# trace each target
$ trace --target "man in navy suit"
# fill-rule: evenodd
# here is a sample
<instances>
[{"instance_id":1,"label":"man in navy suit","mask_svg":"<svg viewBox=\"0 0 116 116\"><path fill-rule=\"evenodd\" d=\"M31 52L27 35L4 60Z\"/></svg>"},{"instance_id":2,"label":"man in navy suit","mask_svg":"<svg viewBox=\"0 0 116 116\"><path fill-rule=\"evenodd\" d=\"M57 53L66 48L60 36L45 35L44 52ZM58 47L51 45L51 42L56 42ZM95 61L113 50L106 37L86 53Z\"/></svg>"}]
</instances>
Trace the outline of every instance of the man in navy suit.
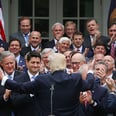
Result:
<instances>
[{"instance_id":1,"label":"man in navy suit","mask_svg":"<svg viewBox=\"0 0 116 116\"><path fill-rule=\"evenodd\" d=\"M16 32L9 36L11 37L8 38L13 39L11 38L16 38L20 40L21 42L21 47L28 46L28 38L30 34L31 28L31 21L29 17L22 17L20 20L19 24L21 25L19 25L20 31Z\"/></svg>"},{"instance_id":2,"label":"man in navy suit","mask_svg":"<svg viewBox=\"0 0 116 116\"><path fill-rule=\"evenodd\" d=\"M5 75L6 75L10 78L8 79L15 80L15 78L18 74L19 75L23 73L16 70L16 65L15 58L14 54L8 51L3 51L0 56L0 63L1 67L3 70ZM1 86L0 87L0 115L3 116L12 116L11 113L13 111L12 106L12 101L10 97L12 93L11 91L6 89Z\"/></svg>"},{"instance_id":3,"label":"man in navy suit","mask_svg":"<svg viewBox=\"0 0 116 116\"><path fill-rule=\"evenodd\" d=\"M4 77L1 84L4 85L5 83L5 87L10 89L15 90L19 92L26 93L31 93L35 95L38 99L39 101L38 105L39 107L40 115L38 116L44 116L53 115L53 114L57 116L79 116L80 111L79 107L80 107L79 99L79 95L81 90L90 89L93 85L93 78L94 78L92 73L88 73L87 76L87 80L83 81L81 75L77 73L72 74L68 74L65 72L66 64L66 60L64 55L59 53L54 53L50 55L48 59L49 59L49 63L50 69L52 73L51 74L47 74L36 77L35 81L28 83L23 84L17 83L13 81L7 80L7 78L5 75ZM0 70L0 78L1 80L3 76L3 74Z\"/></svg>"},{"instance_id":4,"label":"man in navy suit","mask_svg":"<svg viewBox=\"0 0 116 116\"><path fill-rule=\"evenodd\" d=\"M110 40L108 43L109 50L109 54L115 59L115 68L116 66L116 22L115 21L109 25L108 29L108 33Z\"/></svg>"},{"instance_id":5,"label":"man in navy suit","mask_svg":"<svg viewBox=\"0 0 116 116\"><path fill-rule=\"evenodd\" d=\"M21 55L23 56L27 55L25 54L31 51L34 51L41 52L42 48L41 39L41 33L38 31L32 31L30 34L29 38L29 42L28 47L23 47L21 51Z\"/></svg>"},{"instance_id":6,"label":"man in navy suit","mask_svg":"<svg viewBox=\"0 0 116 116\"><path fill-rule=\"evenodd\" d=\"M39 110L38 107L38 99L36 99L36 97L32 94L21 94L14 92L12 92L11 99L12 99L12 103L14 107L14 112L15 116L39 116L38 111ZM36 77L41 74L39 74L41 62L41 57L39 53L35 51L33 51L29 52L26 56L26 60L27 70L28 68L27 72L21 75L16 77L15 82L16 80L19 84L19 82L21 83L30 81L34 81L35 78L33 77Z\"/></svg>"},{"instance_id":7,"label":"man in navy suit","mask_svg":"<svg viewBox=\"0 0 116 116\"><path fill-rule=\"evenodd\" d=\"M100 34L102 33L99 31L99 27L98 23L96 19L89 19L86 23L87 30L89 34L86 36L85 35L84 43L85 47L90 48L88 49L93 50L93 48L97 41L98 42L103 42L107 47L108 41L109 43L109 38Z\"/></svg>"},{"instance_id":8,"label":"man in navy suit","mask_svg":"<svg viewBox=\"0 0 116 116\"><path fill-rule=\"evenodd\" d=\"M46 43L44 47L45 48L53 48L56 52L57 50L57 48L55 47L57 44L57 43L62 36L63 38L64 30L64 25L60 23L55 23L54 25L53 23L52 29L52 33L54 38Z\"/></svg>"},{"instance_id":9,"label":"man in navy suit","mask_svg":"<svg viewBox=\"0 0 116 116\"><path fill-rule=\"evenodd\" d=\"M91 56L93 55L91 50L83 44L84 42L84 38L82 33L80 32L75 32L73 35L72 41L72 45L71 49L74 51L76 51L82 53L85 57L89 58L93 57Z\"/></svg>"},{"instance_id":10,"label":"man in navy suit","mask_svg":"<svg viewBox=\"0 0 116 116\"><path fill-rule=\"evenodd\" d=\"M104 59L103 59L105 63L106 63L108 67L107 73L106 77L107 75L107 78L111 78L115 80L116 83L116 74L115 65L115 61L113 57L109 55L104 56Z\"/></svg>"},{"instance_id":11,"label":"man in navy suit","mask_svg":"<svg viewBox=\"0 0 116 116\"><path fill-rule=\"evenodd\" d=\"M17 67L17 70L22 71L26 71L27 70L24 57L23 56L22 57L20 53L22 48L21 47L21 43L19 39L13 38L15 39L11 39L9 42L9 48L8 46L9 51L13 53L15 56L17 65L16 69Z\"/></svg>"},{"instance_id":12,"label":"man in navy suit","mask_svg":"<svg viewBox=\"0 0 116 116\"><path fill-rule=\"evenodd\" d=\"M82 110L85 114L85 116L107 116L107 114L111 113L111 114L115 112L116 108L116 96L115 92L116 90L115 86L115 82L110 82L109 80L105 81L108 82L110 87L109 86L110 92L108 92L107 88L103 87L101 84L103 80L103 79L106 75L107 70L107 66L104 62L100 61L99 62L95 64L94 74L96 75L95 81L92 91L81 92L80 95L80 102L83 104L82 109L84 110ZM80 72L82 75L86 73L85 71L85 69L86 71L85 66L83 66ZM83 79L86 79L84 76ZM114 114L113 116L115 116ZM97 78L98 77L100 78Z\"/></svg>"}]
</instances>

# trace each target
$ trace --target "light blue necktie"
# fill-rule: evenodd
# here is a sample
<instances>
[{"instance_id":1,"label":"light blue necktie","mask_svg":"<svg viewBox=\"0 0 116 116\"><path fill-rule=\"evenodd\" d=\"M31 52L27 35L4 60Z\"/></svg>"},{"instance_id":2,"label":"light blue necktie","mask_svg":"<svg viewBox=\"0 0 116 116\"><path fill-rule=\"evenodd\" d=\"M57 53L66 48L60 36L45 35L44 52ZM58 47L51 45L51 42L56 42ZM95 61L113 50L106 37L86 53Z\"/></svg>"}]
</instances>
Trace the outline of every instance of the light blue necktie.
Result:
<instances>
[{"instance_id":1,"label":"light blue necktie","mask_svg":"<svg viewBox=\"0 0 116 116\"><path fill-rule=\"evenodd\" d=\"M10 75L8 75L8 79L11 79L12 81L12 76Z\"/></svg>"}]
</instances>

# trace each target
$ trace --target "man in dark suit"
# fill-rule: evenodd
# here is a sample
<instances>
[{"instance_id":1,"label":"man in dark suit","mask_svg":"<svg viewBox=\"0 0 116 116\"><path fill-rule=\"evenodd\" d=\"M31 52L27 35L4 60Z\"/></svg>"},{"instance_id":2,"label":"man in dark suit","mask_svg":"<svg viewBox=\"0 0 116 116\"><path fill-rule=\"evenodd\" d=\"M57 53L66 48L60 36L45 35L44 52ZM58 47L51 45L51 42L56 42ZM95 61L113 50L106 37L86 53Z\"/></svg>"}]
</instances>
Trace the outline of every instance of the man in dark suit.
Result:
<instances>
[{"instance_id":1,"label":"man in dark suit","mask_svg":"<svg viewBox=\"0 0 116 116\"><path fill-rule=\"evenodd\" d=\"M89 19L86 23L87 30L89 34L90 35L85 36L84 43L85 47L90 48L88 49L93 50L93 48L97 41L98 43L99 41L102 42L107 46L108 41L109 43L109 38L100 34L102 33L99 31L99 26L97 21L95 20L97 19Z\"/></svg>"},{"instance_id":2,"label":"man in dark suit","mask_svg":"<svg viewBox=\"0 0 116 116\"><path fill-rule=\"evenodd\" d=\"M99 62L95 64L95 69L93 70L95 70L94 74L96 75L94 86L93 85L92 91L81 92L80 95L80 101L82 104L82 110L84 114L85 112L85 116L107 116L107 114L111 113L112 115L116 109L116 98L115 91L116 91L115 87L115 83L110 83L111 88L110 86L109 88L111 92L108 92L107 88L101 86L100 84L102 83L102 79L100 79L105 77L103 76L106 76L107 69L107 65L104 62L100 61ZM82 74L82 75L86 73L85 70L86 70L84 65L83 68L82 66L83 70L81 69L80 73ZM83 75L83 79L87 79L84 77ZM107 81L108 83L111 81ZM113 116L115 116L114 114ZM100 78L97 78L98 77Z\"/></svg>"},{"instance_id":3,"label":"man in dark suit","mask_svg":"<svg viewBox=\"0 0 116 116\"><path fill-rule=\"evenodd\" d=\"M108 43L109 50L109 54L114 58L115 62L115 68L116 66L116 22L115 21L109 25L108 29L108 33L110 40Z\"/></svg>"},{"instance_id":4,"label":"man in dark suit","mask_svg":"<svg viewBox=\"0 0 116 116\"><path fill-rule=\"evenodd\" d=\"M75 32L73 35L72 41L72 45L71 49L74 51L76 51L82 53L85 57L89 58L93 57L91 56L93 55L91 50L83 44L84 40L83 34L80 32Z\"/></svg>"},{"instance_id":5,"label":"man in dark suit","mask_svg":"<svg viewBox=\"0 0 116 116\"><path fill-rule=\"evenodd\" d=\"M32 31L30 34L29 39L29 43L28 47L23 47L21 51L21 55L23 56L27 55L25 54L31 51L36 51L40 53L42 49L41 40L41 33L37 31Z\"/></svg>"},{"instance_id":6,"label":"man in dark suit","mask_svg":"<svg viewBox=\"0 0 116 116\"><path fill-rule=\"evenodd\" d=\"M60 23L55 23L54 25L53 23L52 29L52 33L54 38L46 43L45 42L44 48L53 48L56 52L57 50L56 46L57 44L57 43L62 36L63 38L64 30L64 25Z\"/></svg>"},{"instance_id":7,"label":"man in dark suit","mask_svg":"<svg viewBox=\"0 0 116 116\"><path fill-rule=\"evenodd\" d=\"M49 57L48 56L50 69L52 73L51 74L47 74L36 77L35 81L28 83L22 84L14 82L11 81L6 79L7 77L5 75L4 77L1 84L4 85L5 83L5 87L15 90L19 92L30 93L30 92L35 95L38 99L39 101L38 105L39 107L40 115L38 116L44 116L53 115L53 114L57 116L79 116L79 105L80 107L79 99L79 95L81 90L89 89L92 87L94 79L93 81L93 77L94 78L92 73L88 73L87 76L87 80L83 81L80 74L76 73L72 74L68 74L64 71L66 67L66 60L64 55L59 53L53 53ZM3 74L0 71L1 76L0 77L1 80ZM5 81L5 79L6 80L6 84Z\"/></svg>"},{"instance_id":8,"label":"man in dark suit","mask_svg":"<svg viewBox=\"0 0 116 116\"><path fill-rule=\"evenodd\" d=\"M17 67L17 70L22 71L26 71L27 70L25 60L23 56L22 57L20 53L21 51L21 43L19 39L13 38L15 39L11 39L9 42L9 48L8 46L9 51L13 53L15 56L17 65L16 69Z\"/></svg>"},{"instance_id":9,"label":"man in dark suit","mask_svg":"<svg viewBox=\"0 0 116 116\"><path fill-rule=\"evenodd\" d=\"M11 99L12 99L12 103L14 107L14 112L15 116L39 116L38 111L39 110L37 104L38 106L38 99L36 99L36 97L32 94L21 94L14 92L12 92ZM21 75L16 77L15 81L22 83L23 82L33 81L35 78L33 77L37 77L39 74L40 67L41 63L41 57L39 53L35 51L33 51L29 52L26 56L26 60L27 70L28 68L27 72Z\"/></svg>"},{"instance_id":10,"label":"man in dark suit","mask_svg":"<svg viewBox=\"0 0 116 116\"><path fill-rule=\"evenodd\" d=\"M0 63L1 67L3 70L5 75L6 75L10 78L8 79L15 80L15 78L16 76L21 74L23 72L20 72L15 69L17 67L15 67L16 65L15 58L14 54L9 52L10 51L3 51L1 54L0 59ZM6 89L1 86L0 87L0 115L3 116L12 116L11 114L13 110L12 107L12 101L10 97L12 92L11 91Z\"/></svg>"},{"instance_id":11,"label":"man in dark suit","mask_svg":"<svg viewBox=\"0 0 116 116\"><path fill-rule=\"evenodd\" d=\"M116 83L116 74L115 65L115 61L113 57L109 55L104 56L104 59L103 59L106 64L107 64L108 68L106 77L109 78L111 78L115 80Z\"/></svg>"},{"instance_id":12,"label":"man in dark suit","mask_svg":"<svg viewBox=\"0 0 116 116\"><path fill-rule=\"evenodd\" d=\"M27 46L28 46L28 38L30 34L31 26L31 22L30 18L26 17L22 17L20 20L19 25L20 23L19 27L20 25L19 29L20 27L20 31L17 32L12 34L12 36L11 34L9 38L11 38L9 39L15 38L19 39L21 41L21 45L22 47Z\"/></svg>"}]
</instances>

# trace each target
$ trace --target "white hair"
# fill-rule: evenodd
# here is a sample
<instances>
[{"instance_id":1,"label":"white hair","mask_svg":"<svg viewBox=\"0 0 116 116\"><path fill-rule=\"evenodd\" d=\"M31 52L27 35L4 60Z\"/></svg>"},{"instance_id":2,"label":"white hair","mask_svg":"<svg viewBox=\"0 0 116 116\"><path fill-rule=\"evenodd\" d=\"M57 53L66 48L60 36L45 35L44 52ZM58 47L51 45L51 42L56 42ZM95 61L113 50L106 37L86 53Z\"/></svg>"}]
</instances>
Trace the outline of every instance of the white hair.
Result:
<instances>
[{"instance_id":1,"label":"white hair","mask_svg":"<svg viewBox=\"0 0 116 116\"><path fill-rule=\"evenodd\" d=\"M51 48L44 48L41 53L41 57L45 56L44 55L44 54L48 53L52 53L50 54L54 53L54 50Z\"/></svg>"},{"instance_id":2,"label":"white hair","mask_svg":"<svg viewBox=\"0 0 116 116\"><path fill-rule=\"evenodd\" d=\"M54 28L58 25L59 25L63 28L61 29L64 30L64 25L61 23L58 22L54 24L53 23L52 30L54 30Z\"/></svg>"},{"instance_id":3,"label":"white hair","mask_svg":"<svg viewBox=\"0 0 116 116\"><path fill-rule=\"evenodd\" d=\"M50 54L48 58L49 62L49 66L51 71L52 72L60 70L65 70L66 68L66 60L64 55L60 53L52 53L54 54Z\"/></svg>"},{"instance_id":4,"label":"white hair","mask_svg":"<svg viewBox=\"0 0 116 116\"><path fill-rule=\"evenodd\" d=\"M62 42L68 41L70 44L71 46L71 40L67 37L61 37L59 41L59 43L64 43Z\"/></svg>"}]
</instances>

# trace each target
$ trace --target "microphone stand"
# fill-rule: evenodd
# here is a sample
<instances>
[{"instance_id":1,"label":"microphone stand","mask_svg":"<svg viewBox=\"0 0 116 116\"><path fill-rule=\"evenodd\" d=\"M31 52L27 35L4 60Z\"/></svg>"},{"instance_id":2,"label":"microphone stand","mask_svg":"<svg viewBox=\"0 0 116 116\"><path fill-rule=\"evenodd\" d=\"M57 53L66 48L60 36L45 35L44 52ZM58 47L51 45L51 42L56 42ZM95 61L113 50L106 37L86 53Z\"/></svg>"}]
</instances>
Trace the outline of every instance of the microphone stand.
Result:
<instances>
[{"instance_id":1,"label":"microphone stand","mask_svg":"<svg viewBox=\"0 0 116 116\"><path fill-rule=\"evenodd\" d=\"M51 97L50 99L51 103L50 101L51 108L51 110L50 113L51 111L50 115L47 116L56 116L54 115L53 114L53 97L54 85L52 84L50 89L51 93L50 97Z\"/></svg>"}]
</instances>

